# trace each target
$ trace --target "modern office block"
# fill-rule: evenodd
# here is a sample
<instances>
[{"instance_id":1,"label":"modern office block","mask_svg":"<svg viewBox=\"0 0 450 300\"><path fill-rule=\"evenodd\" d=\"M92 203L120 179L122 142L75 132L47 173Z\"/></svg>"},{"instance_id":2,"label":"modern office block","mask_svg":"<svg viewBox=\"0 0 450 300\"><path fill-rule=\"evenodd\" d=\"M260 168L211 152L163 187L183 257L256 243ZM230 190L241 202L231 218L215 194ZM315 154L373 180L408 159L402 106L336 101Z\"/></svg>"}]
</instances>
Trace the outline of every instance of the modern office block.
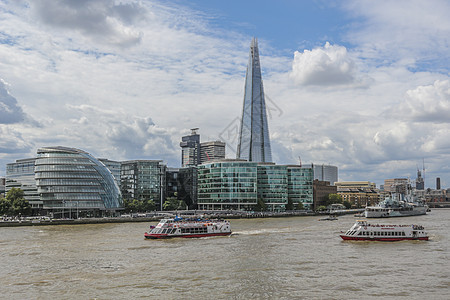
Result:
<instances>
[{"instance_id":1,"label":"modern office block","mask_svg":"<svg viewBox=\"0 0 450 300\"><path fill-rule=\"evenodd\" d=\"M261 163L257 165L257 192L258 198L263 199L266 204L272 208L272 210L278 210L283 209L288 202L288 171L286 167L281 165L276 165L273 163Z\"/></svg>"},{"instance_id":2,"label":"modern office block","mask_svg":"<svg viewBox=\"0 0 450 300\"><path fill-rule=\"evenodd\" d=\"M330 185L334 185L338 180L338 168L337 166L321 164L307 164L303 166L305 167L312 168L314 173L314 180L325 181L331 182L330 183Z\"/></svg>"},{"instance_id":3,"label":"modern office block","mask_svg":"<svg viewBox=\"0 0 450 300\"><path fill-rule=\"evenodd\" d=\"M225 158L225 148L226 144L224 142L218 141L212 141L208 142L204 142L200 143L200 164L204 163Z\"/></svg>"},{"instance_id":4,"label":"modern office block","mask_svg":"<svg viewBox=\"0 0 450 300\"><path fill-rule=\"evenodd\" d=\"M243 107L237 152L237 158L257 162L272 162L271 148L269 136L268 124L266 108L261 71L257 39L253 38L251 43L249 59L246 76Z\"/></svg>"},{"instance_id":5,"label":"modern office block","mask_svg":"<svg viewBox=\"0 0 450 300\"><path fill-rule=\"evenodd\" d=\"M165 190L164 195L165 193L166 198L173 197L177 197L178 192L179 188L178 181L179 172L179 168L168 168L170 167L166 168L165 185Z\"/></svg>"},{"instance_id":6,"label":"modern office block","mask_svg":"<svg viewBox=\"0 0 450 300\"><path fill-rule=\"evenodd\" d=\"M32 208L32 213L37 214L41 212L43 208L43 203L40 198L37 187L35 177L35 164L36 158L29 158L27 159L19 159L14 163L10 163L6 165L5 192L8 192L12 188L21 188L24 192L24 198L29 201Z\"/></svg>"},{"instance_id":7,"label":"modern office block","mask_svg":"<svg viewBox=\"0 0 450 300\"><path fill-rule=\"evenodd\" d=\"M197 209L197 192L198 176L197 167L188 167L186 168L180 168L179 170L177 183L178 185L178 200L183 200L190 209Z\"/></svg>"},{"instance_id":8,"label":"modern office block","mask_svg":"<svg viewBox=\"0 0 450 300\"><path fill-rule=\"evenodd\" d=\"M208 163L198 166L198 209L224 209L251 210L257 203L257 163L243 160L224 160L224 161Z\"/></svg>"},{"instance_id":9,"label":"modern office block","mask_svg":"<svg viewBox=\"0 0 450 300\"><path fill-rule=\"evenodd\" d=\"M110 171L115 179L116 182L119 187L120 185L120 174L121 162L117 161L113 161L108 159L101 158L97 159L104 164Z\"/></svg>"},{"instance_id":10,"label":"modern office block","mask_svg":"<svg viewBox=\"0 0 450 300\"><path fill-rule=\"evenodd\" d=\"M198 166L198 209L226 209L253 210L261 198L270 211L282 211L286 209L286 206L290 200L294 205L301 202L306 209L312 208L313 200L313 174L311 168L303 168L299 166L276 165L273 163L259 163L236 159L227 159L223 160L204 164Z\"/></svg>"},{"instance_id":11,"label":"modern office block","mask_svg":"<svg viewBox=\"0 0 450 300\"><path fill-rule=\"evenodd\" d=\"M124 199L129 200L137 199L138 200L153 200L158 210L162 210L162 206L165 199L164 191L165 181L166 167L161 160L133 160L131 161L123 161L121 164L121 190Z\"/></svg>"},{"instance_id":12,"label":"modern office block","mask_svg":"<svg viewBox=\"0 0 450 300\"><path fill-rule=\"evenodd\" d=\"M182 142L180 142L180 146L182 149L182 155L181 160L183 168L193 166L199 165L201 160L200 155L200 136L197 132L198 128L192 128L190 136L182 136Z\"/></svg>"},{"instance_id":13,"label":"modern office block","mask_svg":"<svg viewBox=\"0 0 450 300\"><path fill-rule=\"evenodd\" d=\"M84 212L93 215L103 215L104 211L112 212L122 209L123 205L121 193L119 188L110 170L102 163L88 153L78 149L58 146L56 147L46 147L38 149L35 164L35 176L37 188L40 198L43 202L43 209L48 211L56 217L73 217L75 213Z\"/></svg>"},{"instance_id":14,"label":"modern office block","mask_svg":"<svg viewBox=\"0 0 450 300\"><path fill-rule=\"evenodd\" d=\"M304 209L313 209L313 170L308 167L304 167L293 165L287 165L288 177L288 196L291 200L294 205L302 202Z\"/></svg>"}]
</instances>

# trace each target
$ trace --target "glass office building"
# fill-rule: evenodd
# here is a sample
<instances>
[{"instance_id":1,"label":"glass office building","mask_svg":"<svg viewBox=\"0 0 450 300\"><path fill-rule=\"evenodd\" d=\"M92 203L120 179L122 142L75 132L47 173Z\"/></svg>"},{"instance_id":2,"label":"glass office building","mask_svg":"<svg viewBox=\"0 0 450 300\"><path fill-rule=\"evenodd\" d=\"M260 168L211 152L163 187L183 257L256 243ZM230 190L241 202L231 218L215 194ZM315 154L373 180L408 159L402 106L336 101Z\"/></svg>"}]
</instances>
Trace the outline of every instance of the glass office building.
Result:
<instances>
[{"instance_id":1,"label":"glass office building","mask_svg":"<svg viewBox=\"0 0 450 300\"><path fill-rule=\"evenodd\" d=\"M40 214L43 207L43 203L40 198L36 184L35 177L35 158L30 158L28 159L22 159L18 160L14 163L10 163L6 165L6 169L5 190L7 192L13 188L20 188L24 193L24 198L29 201L32 208L32 214Z\"/></svg>"},{"instance_id":2,"label":"glass office building","mask_svg":"<svg viewBox=\"0 0 450 300\"><path fill-rule=\"evenodd\" d=\"M281 165L277 165L273 164L259 164L257 167L257 171L258 175L257 180L257 186L258 198L263 199L266 204L271 211L277 211L284 210L286 205L288 201L288 191L287 187L288 179L288 175L286 166Z\"/></svg>"},{"instance_id":3,"label":"glass office building","mask_svg":"<svg viewBox=\"0 0 450 300\"><path fill-rule=\"evenodd\" d=\"M257 202L257 163L249 162L242 160L223 160L223 161L204 164L198 166L198 177L197 181L198 191L198 198L197 200L199 209L224 209L251 210Z\"/></svg>"},{"instance_id":4,"label":"glass office building","mask_svg":"<svg viewBox=\"0 0 450 300\"><path fill-rule=\"evenodd\" d=\"M288 191L289 197L292 202L294 206L299 203L302 203L305 209L313 209L313 181L314 173L312 168L296 166L294 165L292 166L287 166L288 182Z\"/></svg>"},{"instance_id":5,"label":"glass office building","mask_svg":"<svg viewBox=\"0 0 450 300\"><path fill-rule=\"evenodd\" d=\"M158 210L162 209L165 197L164 192L166 167L161 160L134 160L132 161L125 161L121 163L121 190L124 199L130 200L134 199L141 200L153 200Z\"/></svg>"},{"instance_id":6,"label":"glass office building","mask_svg":"<svg viewBox=\"0 0 450 300\"><path fill-rule=\"evenodd\" d=\"M38 192L43 203L43 208L53 213L53 217L72 217L76 214L94 216L99 216L104 215L105 211L113 212L122 209L123 205L122 197L118 186L110 170L102 163L88 153L78 149L58 146L38 149L35 165L35 176Z\"/></svg>"},{"instance_id":7,"label":"glass office building","mask_svg":"<svg viewBox=\"0 0 450 300\"><path fill-rule=\"evenodd\" d=\"M284 211L290 198L294 204L301 202L307 210L312 208L313 198L313 174L312 169L296 166L276 165L272 163L262 163L250 162L242 160L229 160L225 160L202 164L198 168L198 209L226 209L253 210L259 198L263 200L271 211Z\"/></svg>"}]
</instances>

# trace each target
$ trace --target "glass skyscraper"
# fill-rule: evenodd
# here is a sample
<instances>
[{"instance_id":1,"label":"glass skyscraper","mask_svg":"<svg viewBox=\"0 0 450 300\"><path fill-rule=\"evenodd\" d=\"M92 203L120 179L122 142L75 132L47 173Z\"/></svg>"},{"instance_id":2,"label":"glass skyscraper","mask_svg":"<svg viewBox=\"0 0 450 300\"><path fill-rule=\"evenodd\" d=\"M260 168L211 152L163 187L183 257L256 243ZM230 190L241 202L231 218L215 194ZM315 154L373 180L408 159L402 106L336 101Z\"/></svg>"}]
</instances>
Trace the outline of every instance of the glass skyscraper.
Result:
<instances>
[{"instance_id":1,"label":"glass skyscraper","mask_svg":"<svg viewBox=\"0 0 450 300\"><path fill-rule=\"evenodd\" d=\"M249 59L246 76L243 109L242 117L240 127L239 141L237 151L237 158L257 162L271 162L272 158L268 127L266 107L262 80L257 39L253 38L251 43Z\"/></svg>"}]
</instances>

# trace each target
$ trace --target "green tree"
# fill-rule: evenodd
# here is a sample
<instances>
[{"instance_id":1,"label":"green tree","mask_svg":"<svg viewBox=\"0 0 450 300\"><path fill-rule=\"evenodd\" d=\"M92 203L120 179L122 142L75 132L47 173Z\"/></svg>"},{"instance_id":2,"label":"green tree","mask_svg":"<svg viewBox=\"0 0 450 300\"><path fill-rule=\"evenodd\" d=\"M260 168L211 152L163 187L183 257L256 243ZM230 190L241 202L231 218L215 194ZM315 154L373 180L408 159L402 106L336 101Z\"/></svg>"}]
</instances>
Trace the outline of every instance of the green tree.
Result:
<instances>
[{"instance_id":1,"label":"green tree","mask_svg":"<svg viewBox=\"0 0 450 300\"><path fill-rule=\"evenodd\" d=\"M298 202L296 206L296 210L303 210L304 208L304 206L302 202Z\"/></svg>"},{"instance_id":2,"label":"green tree","mask_svg":"<svg viewBox=\"0 0 450 300\"><path fill-rule=\"evenodd\" d=\"M255 207L255 211L261 212L263 211L267 211L267 206L263 199L262 198L258 198L257 203Z\"/></svg>"},{"instance_id":3,"label":"green tree","mask_svg":"<svg viewBox=\"0 0 450 300\"><path fill-rule=\"evenodd\" d=\"M326 206L322 205L318 207L317 210L318 211L325 211L326 210Z\"/></svg>"},{"instance_id":4,"label":"green tree","mask_svg":"<svg viewBox=\"0 0 450 300\"><path fill-rule=\"evenodd\" d=\"M0 215L10 214L11 203L8 199L2 197L1 199L0 197Z\"/></svg>"},{"instance_id":5,"label":"green tree","mask_svg":"<svg viewBox=\"0 0 450 300\"><path fill-rule=\"evenodd\" d=\"M350 209L352 205L348 200L344 200L346 201L343 201L343 205L347 208L345 209Z\"/></svg>"},{"instance_id":6,"label":"green tree","mask_svg":"<svg viewBox=\"0 0 450 300\"><path fill-rule=\"evenodd\" d=\"M328 195L322 198L320 202L319 200L319 206L327 206L336 203L342 203L342 199L341 195L337 194L328 194Z\"/></svg>"},{"instance_id":7,"label":"green tree","mask_svg":"<svg viewBox=\"0 0 450 300\"><path fill-rule=\"evenodd\" d=\"M156 206L154 201L150 199L151 200L148 200L144 201L143 206L144 206L144 210L148 212L148 211L152 211L155 210Z\"/></svg>"},{"instance_id":8,"label":"green tree","mask_svg":"<svg viewBox=\"0 0 450 300\"><path fill-rule=\"evenodd\" d=\"M186 207L186 203L182 200L178 200L178 199L174 197L169 197L171 198L167 198L165 202L163 204L163 209L166 210L174 210L185 209Z\"/></svg>"},{"instance_id":9,"label":"green tree","mask_svg":"<svg viewBox=\"0 0 450 300\"><path fill-rule=\"evenodd\" d=\"M294 210L294 204L291 198L288 198L288 201L286 205L285 209L289 211L290 210Z\"/></svg>"},{"instance_id":10,"label":"green tree","mask_svg":"<svg viewBox=\"0 0 450 300\"><path fill-rule=\"evenodd\" d=\"M6 200L9 201L10 205L9 212L14 215L30 215L31 213L31 206L29 203L29 201L24 198L24 192L22 189L18 188L11 188L6 195Z\"/></svg>"}]
</instances>

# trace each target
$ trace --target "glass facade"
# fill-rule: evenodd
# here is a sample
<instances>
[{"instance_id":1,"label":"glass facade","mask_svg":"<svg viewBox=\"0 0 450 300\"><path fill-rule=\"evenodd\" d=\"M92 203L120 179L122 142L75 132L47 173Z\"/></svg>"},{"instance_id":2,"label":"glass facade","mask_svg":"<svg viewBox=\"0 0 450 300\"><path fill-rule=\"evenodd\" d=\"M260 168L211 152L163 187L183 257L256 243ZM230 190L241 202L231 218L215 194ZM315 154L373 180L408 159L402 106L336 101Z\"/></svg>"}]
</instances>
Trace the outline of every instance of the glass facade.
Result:
<instances>
[{"instance_id":1,"label":"glass facade","mask_svg":"<svg viewBox=\"0 0 450 300\"><path fill-rule=\"evenodd\" d=\"M288 183L288 174L286 166L273 164L269 165L261 165L261 164L257 166L258 173L257 184L258 194L258 198L264 199L265 204L269 206L269 210L273 211L277 211L284 210L286 205L288 201L288 191L287 187Z\"/></svg>"},{"instance_id":2,"label":"glass facade","mask_svg":"<svg viewBox=\"0 0 450 300\"><path fill-rule=\"evenodd\" d=\"M43 202L43 208L51 211L55 214L61 213L63 215L68 211L75 210L79 211L114 210L119 209L123 206L122 197L118 186L110 170L101 162L84 151L72 148L60 147L47 147L38 149L37 158L35 164L35 178L38 191L40 198Z\"/></svg>"},{"instance_id":3,"label":"glass facade","mask_svg":"<svg viewBox=\"0 0 450 300\"><path fill-rule=\"evenodd\" d=\"M301 202L306 209L312 209L313 201L313 172L311 168L303 168L299 166L292 166L258 163L239 160L225 160L204 164L198 166L198 209L228 209L253 210L257 202L258 198L263 199L270 211L284 211L290 198L294 204Z\"/></svg>"},{"instance_id":4,"label":"glass facade","mask_svg":"<svg viewBox=\"0 0 450 300\"><path fill-rule=\"evenodd\" d=\"M161 209L163 202L164 196L162 188L165 186L165 182L166 166L162 164L162 161L158 160L137 160L133 161L124 161L121 165L121 190L124 199L130 200L134 199L141 200L153 200L157 208Z\"/></svg>"},{"instance_id":5,"label":"glass facade","mask_svg":"<svg viewBox=\"0 0 450 300\"><path fill-rule=\"evenodd\" d=\"M31 158L29 159L24 159L18 160L14 163L7 164L6 169L5 191L8 192L12 188L21 188L24 192L24 198L29 201L32 208L32 213L35 214L39 213L43 206L43 203L40 199L37 188L35 178L35 158Z\"/></svg>"},{"instance_id":6,"label":"glass facade","mask_svg":"<svg viewBox=\"0 0 450 300\"><path fill-rule=\"evenodd\" d=\"M244 100L242 116L240 128L239 142L237 152L237 158L257 162L271 162L272 158L269 134L265 99L264 94L258 48L257 39L253 38L251 43L245 83Z\"/></svg>"},{"instance_id":7,"label":"glass facade","mask_svg":"<svg viewBox=\"0 0 450 300\"><path fill-rule=\"evenodd\" d=\"M289 197L295 205L297 203L302 203L305 209L313 209L313 169L307 167L293 166L287 166L288 180L288 191Z\"/></svg>"},{"instance_id":8,"label":"glass facade","mask_svg":"<svg viewBox=\"0 0 450 300\"><path fill-rule=\"evenodd\" d=\"M250 210L257 202L257 163L234 160L232 161L224 161L205 164L198 166L198 209L238 209Z\"/></svg>"}]
</instances>

